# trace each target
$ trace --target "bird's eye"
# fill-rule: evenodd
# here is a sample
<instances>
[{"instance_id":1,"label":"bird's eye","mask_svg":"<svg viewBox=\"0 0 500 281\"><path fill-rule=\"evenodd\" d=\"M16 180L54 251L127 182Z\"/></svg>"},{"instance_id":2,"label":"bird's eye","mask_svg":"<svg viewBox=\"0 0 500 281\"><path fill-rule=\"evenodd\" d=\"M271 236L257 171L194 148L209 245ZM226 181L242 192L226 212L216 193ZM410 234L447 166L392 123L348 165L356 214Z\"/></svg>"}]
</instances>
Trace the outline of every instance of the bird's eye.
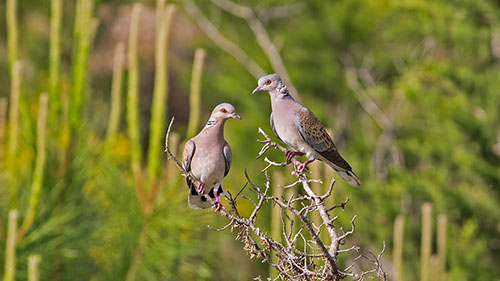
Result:
<instances>
[{"instance_id":1,"label":"bird's eye","mask_svg":"<svg viewBox=\"0 0 500 281\"><path fill-rule=\"evenodd\" d=\"M271 84L272 81L271 80L267 80L266 82L266 86L267 85Z\"/></svg>"},{"instance_id":2,"label":"bird's eye","mask_svg":"<svg viewBox=\"0 0 500 281\"><path fill-rule=\"evenodd\" d=\"M223 107L220 111L223 113L227 113L227 110L224 108Z\"/></svg>"}]
</instances>

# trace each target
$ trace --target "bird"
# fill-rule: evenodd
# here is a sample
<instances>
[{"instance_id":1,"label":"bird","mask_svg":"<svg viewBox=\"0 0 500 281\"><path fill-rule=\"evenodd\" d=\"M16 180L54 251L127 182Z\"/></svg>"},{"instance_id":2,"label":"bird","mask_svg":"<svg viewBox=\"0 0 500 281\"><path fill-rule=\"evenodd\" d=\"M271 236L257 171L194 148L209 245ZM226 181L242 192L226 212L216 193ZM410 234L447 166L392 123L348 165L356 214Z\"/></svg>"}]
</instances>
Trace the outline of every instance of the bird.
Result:
<instances>
[{"instance_id":1,"label":"bird","mask_svg":"<svg viewBox=\"0 0 500 281\"><path fill-rule=\"evenodd\" d=\"M186 177L186 182L189 189L188 200L189 207L195 209L207 209L214 205L216 213L222 206L219 198L221 195L229 197L224 191L221 183L223 179L229 172L232 160L232 153L229 145L224 138L224 125L226 120L232 118L242 119L235 111L234 106L228 103L221 103L214 108L209 119L203 129L195 136L186 142L183 149L182 165L189 176Z\"/></svg>"},{"instance_id":2,"label":"bird","mask_svg":"<svg viewBox=\"0 0 500 281\"><path fill-rule=\"evenodd\" d=\"M332 139L325 129L316 115L307 108L298 102L292 97L278 74L269 74L259 78L257 87L253 90L252 95L259 91L264 91L268 92L271 100L272 111L270 117L270 124L273 132L281 142L293 149L285 152L287 163L290 163L293 157L305 155L309 158L303 163L299 162L297 169L298 173L302 173L308 164L317 159L326 163L338 173L346 182L352 186L361 186L361 181L353 171L348 162L341 156Z\"/></svg>"}]
</instances>

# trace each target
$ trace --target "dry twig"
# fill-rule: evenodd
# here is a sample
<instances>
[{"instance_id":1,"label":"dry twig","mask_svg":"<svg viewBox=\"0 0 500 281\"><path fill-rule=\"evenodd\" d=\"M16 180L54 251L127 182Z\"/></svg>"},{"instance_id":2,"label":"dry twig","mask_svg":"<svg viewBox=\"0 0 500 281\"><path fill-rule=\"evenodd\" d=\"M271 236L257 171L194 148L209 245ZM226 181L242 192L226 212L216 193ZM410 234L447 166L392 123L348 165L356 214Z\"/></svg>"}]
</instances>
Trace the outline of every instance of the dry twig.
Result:
<instances>
[{"instance_id":1,"label":"dry twig","mask_svg":"<svg viewBox=\"0 0 500 281\"><path fill-rule=\"evenodd\" d=\"M267 178L262 188L253 182L245 170L245 175L247 182L239 191L234 198L229 191L229 208L220 210L220 214L230 221L221 228L208 227L215 231L223 231L229 229L238 231L236 239L243 243L243 249L249 254L250 258L258 258L276 269L278 274L275 280L281 279L294 280L342 280L348 276L355 280L362 280L367 277L380 280L386 280L385 274L381 267L380 260L385 247L380 254L376 255L372 253L362 254L359 247L355 245L344 249L339 248L346 243L346 239L355 233L354 222L356 215L352 218L350 231L337 230L333 224L337 217L329 214L337 208L344 208L349 199L341 204L329 208L325 207L325 199L333 193L335 180L332 181L327 192L322 195L315 194L310 187L311 180L307 178L306 174L295 172L297 181L291 185L301 184L307 195L292 196L287 199L270 195L271 183L267 170L272 167L282 167L287 164L275 162L265 158L267 165L263 172ZM261 215L262 207L269 202L281 209L282 237L278 239L272 237L257 225L257 217ZM185 178L190 176L170 150L168 139L174 119L173 117L167 129L165 144L165 151L170 159L175 163ZM265 139L257 142L264 144L258 157L262 156L268 149L273 148L285 152L285 148L271 140L265 132L259 128L259 132ZM250 216L244 218L237 209L237 197L249 200L254 206ZM338 265L338 254L357 252L359 254L353 258L351 265L344 269L340 269ZM355 264L362 259L373 265L367 271L354 272ZM321 219L321 225L317 226L313 224L309 217L312 212L319 212ZM330 245L320 239L320 233L323 229L327 231L330 241ZM243 194L248 183L248 190L257 198L253 199ZM294 231L294 225L299 223L301 227ZM298 161L293 158L292 163L297 166ZM295 221L289 214L299 219ZM294 206L301 205L300 209ZM277 259L272 259L273 254Z\"/></svg>"}]
</instances>

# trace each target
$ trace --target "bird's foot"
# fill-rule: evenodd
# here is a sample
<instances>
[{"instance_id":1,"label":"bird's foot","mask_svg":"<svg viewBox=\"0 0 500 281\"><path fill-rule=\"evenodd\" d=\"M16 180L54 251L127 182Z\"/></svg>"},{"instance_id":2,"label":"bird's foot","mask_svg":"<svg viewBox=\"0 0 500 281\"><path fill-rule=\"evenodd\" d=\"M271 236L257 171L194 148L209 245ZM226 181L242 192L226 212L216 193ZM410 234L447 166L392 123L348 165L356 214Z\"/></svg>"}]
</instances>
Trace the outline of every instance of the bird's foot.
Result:
<instances>
[{"instance_id":1,"label":"bird's foot","mask_svg":"<svg viewBox=\"0 0 500 281\"><path fill-rule=\"evenodd\" d=\"M215 207L215 212L218 212L221 208L224 209L226 208L221 204L219 196L218 197L217 192L214 192L215 199L216 200L212 202L212 206Z\"/></svg>"},{"instance_id":2,"label":"bird's foot","mask_svg":"<svg viewBox=\"0 0 500 281\"><path fill-rule=\"evenodd\" d=\"M296 156L300 156L304 155L304 153L290 150L288 150L285 152L287 163L290 163L293 157Z\"/></svg>"},{"instance_id":3,"label":"bird's foot","mask_svg":"<svg viewBox=\"0 0 500 281\"><path fill-rule=\"evenodd\" d=\"M203 183L199 182L197 186L197 189L200 194L203 194L205 190L204 187Z\"/></svg>"},{"instance_id":4,"label":"bird's foot","mask_svg":"<svg viewBox=\"0 0 500 281\"><path fill-rule=\"evenodd\" d=\"M309 159L303 163L300 163L297 167L297 172L300 174L302 174L307 166L307 165L311 163L316 159L313 158L311 158Z\"/></svg>"}]
</instances>

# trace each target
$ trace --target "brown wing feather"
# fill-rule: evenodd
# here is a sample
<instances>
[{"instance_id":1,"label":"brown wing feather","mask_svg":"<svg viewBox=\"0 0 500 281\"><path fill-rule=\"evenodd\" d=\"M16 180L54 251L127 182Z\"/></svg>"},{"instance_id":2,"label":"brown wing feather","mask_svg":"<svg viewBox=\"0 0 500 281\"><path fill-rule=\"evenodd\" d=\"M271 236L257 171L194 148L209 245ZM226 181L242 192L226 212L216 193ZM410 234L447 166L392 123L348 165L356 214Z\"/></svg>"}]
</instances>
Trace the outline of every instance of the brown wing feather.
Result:
<instances>
[{"instance_id":1,"label":"brown wing feather","mask_svg":"<svg viewBox=\"0 0 500 281\"><path fill-rule=\"evenodd\" d=\"M339 153L333 141L319 120L311 111L304 107L295 117L295 125L303 139L317 152L325 158L340 168L347 170L351 170L351 166L345 161Z\"/></svg>"},{"instance_id":2,"label":"brown wing feather","mask_svg":"<svg viewBox=\"0 0 500 281\"><path fill-rule=\"evenodd\" d=\"M191 161L194 155L196 148L194 141L190 140L188 140L184 146L183 153L182 164L184 169L189 173L191 172ZM186 177L186 182L189 188L192 190L194 189L194 185L190 179L190 177Z\"/></svg>"}]
</instances>

